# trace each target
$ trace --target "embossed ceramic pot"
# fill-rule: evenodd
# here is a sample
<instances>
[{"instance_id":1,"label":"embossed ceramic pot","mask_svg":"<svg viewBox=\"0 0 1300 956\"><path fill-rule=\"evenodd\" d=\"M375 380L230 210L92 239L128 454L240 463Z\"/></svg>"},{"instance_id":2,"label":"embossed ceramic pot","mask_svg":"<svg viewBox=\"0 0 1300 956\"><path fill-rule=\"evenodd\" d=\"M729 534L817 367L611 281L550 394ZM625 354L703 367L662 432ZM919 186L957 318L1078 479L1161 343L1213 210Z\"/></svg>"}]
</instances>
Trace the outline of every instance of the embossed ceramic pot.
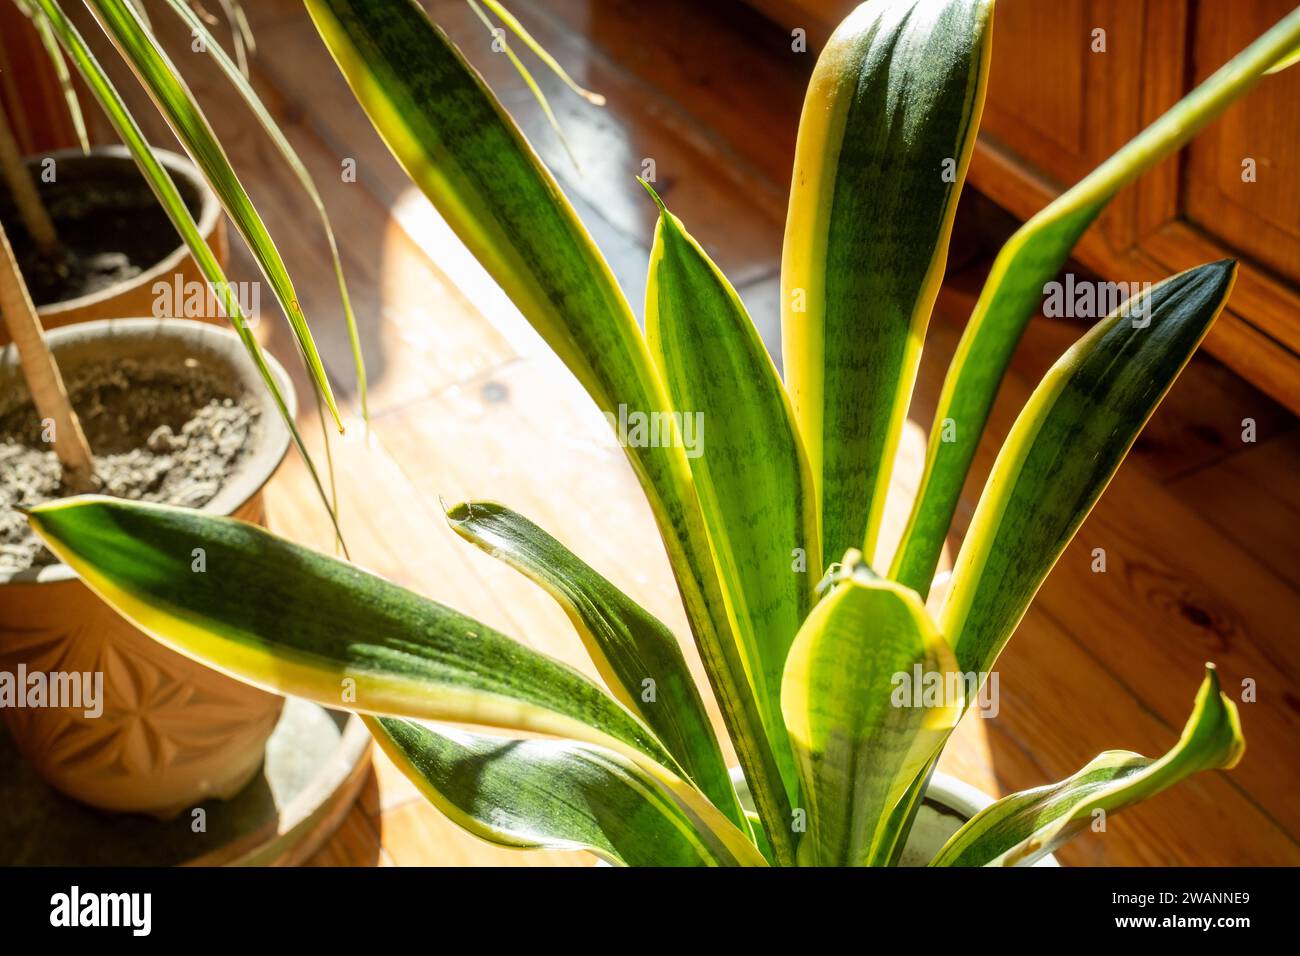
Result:
<instances>
[{"instance_id":1,"label":"embossed ceramic pot","mask_svg":"<svg viewBox=\"0 0 1300 956\"><path fill-rule=\"evenodd\" d=\"M284 699L236 681L165 648L123 620L88 589L66 565L58 564L15 574L0 573L0 669L15 673L24 664L27 672L103 673L102 715L87 718L83 709L38 707L0 708L18 747L48 783L64 793L99 808L170 817L206 799L231 797L250 781L262 763L265 744L278 720ZM124 319L88 322L51 331L46 338L65 373L84 361L118 358L162 358L179 366L192 361L214 369L262 407L254 445L218 494L202 510L264 524L261 490L285 456L290 436L236 334L210 324L178 319ZM17 357L13 346L0 350L0 404L17 391ZM267 356L293 411L295 395L283 367Z\"/></svg>"},{"instance_id":2,"label":"embossed ceramic pot","mask_svg":"<svg viewBox=\"0 0 1300 956\"><path fill-rule=\"evenodd\" d=\"M89 294L40 306L37 311L45 330L87 321L153 314L159 283L165 283L169 289L203 286L203 275L186 246L177 234L174 245L166 255L134 277ZM128 203L120 211L128 216L135 207L143 180L125 146L95 146L87 156L78 149L60 150L25 158L25 164L32 170L46 203L58 202L48 194L56 189L75 195L89 193L82 183L103 193L102 203ZM153 152L171 176L203 236L223 268L228 258L228 245L220 203L194 165L187 158L167 150L157 149ZM53 158L59 175L53 184L42 181L41 162ZM215 315L201 317L223 327L225 320ZM8 342L7 331L0 322L0 346ZM137 188L113 190L114 183ZM173 302L174 295L163 301ZM167 314L178 314L178 308Z\"/></svg>"}]
</instances>

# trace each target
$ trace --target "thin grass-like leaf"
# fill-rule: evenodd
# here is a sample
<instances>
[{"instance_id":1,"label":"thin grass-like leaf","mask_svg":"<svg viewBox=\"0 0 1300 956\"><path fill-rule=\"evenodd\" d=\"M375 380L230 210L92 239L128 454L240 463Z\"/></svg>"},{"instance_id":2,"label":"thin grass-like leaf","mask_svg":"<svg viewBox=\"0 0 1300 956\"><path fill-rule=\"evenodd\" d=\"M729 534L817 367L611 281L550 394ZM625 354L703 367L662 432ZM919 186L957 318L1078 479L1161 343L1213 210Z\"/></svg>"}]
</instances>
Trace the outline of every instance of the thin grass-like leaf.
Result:
<instances>
[{"instance_id":1,"label":"thin grass-like leaf","mask_svg":"<svg viewBox=\"0 0 1300 956\"><path fill-rule=\"evenodd\" d=\"M338 541L343 541L335 507L321 480L312 457L306 448L278 383L265 359L261 346L252 332L229 282L169 174L157 159L126 105L78 31L65 16L57 0L33 0L40 6L56 36L134 159L144 178L187 246L258 371L310 474L316 489L330 516Z\"/></svg>"},{"instance_id":2,"label":"thin grass-like leaf","mask_svg":"<svg viewBox=\"0 0 1300 956\"><path fill-rule=\"evenodd\" d=\"M199 17L184 0L166 0L176 14L201 39L214 60L250 109L308 195L315 209L327 241L348 331L358 383L358 393L364 421L369 422L367 379L356 320L343 270L340 254L331 220L315 183L298 154L247 78L246 71L236 66L208 30Z\"/></svg>"},{"instance_id":3,"label":"thin grass-like leaf","mask_svg":"<svg viewBox=\"0 0 1300 956\"><path fill-rule=\"evenodd\" d=\"M151 20L144 0L127 0L135 11L140 20L146 27L151 28L152 26Z\"/></svg>"},{"instance_id":4,"label":"thin grass-like leaf","mask_svg":"<svg viewBox=\"0 0 1300 956\"><path fill-rule=\"evenodd\" d=\"M105 32L125 58L187 152L202 171L267 278L288 321L314 387L319 391L336 426L343 431L343 422L325 370L286 267L262 219L239 180L209 122L182 79L180 73L131 5L123 0L85 0Z\"/></svg>"},{"instance_id":5,"label":"thin grass-like leaf","mask_svg":"<svg viewBox=\"0 0 1300 956\"><path fill-rule=\"evenodd\" d=\"M242 7L236 0L218 0L225 15L232 40L232 45L235 52L235 59L238 64L240 74L246 79L250 78L249 62L256 49L256 43L249 23Z\"/></svg>"},{"instance_id":6,"label":"thin grass-like leaf","mask_svg":"<svg viewBox=\"0 0 1300 956\"><path fill-rule=\"evenodd\" d=\"M488 8L572 91L594 105L601 106L605 105L607 99L602 95L589 90L578 84L544 46L531 35L517 18L498 0L480 0Z\"/></svg>"},{"instance_id":7,"label":"thin grass-like leaf","mask_svg":"<svg viewBox=\"0 0 1300 956\"><path fill-rule=\"evenodd\" d=\"M24 0L20 0L19 7L31 20L36 30L49 63L55 74L65 101L69 118L72 123L78 144L83 153L89 153L90 145L81 104L73 84L68 66L57 40L43 11L29 7Z\"/></svg>"},{"instance_id":8,"label":"thin grass-like leaf","mask_svg":"<svg viewBox=\"0 0 1300 956\"><path fill-rule=\"evenodd\" d=\"M498 44L527 86L563 147L575 170L580 170L580 166L568 140L564 134L546 96L528 68L516 55L506 39L504 30L494 25L476 0L467 0L468 5L488 29L493 38L494 44Z\"/></svg>"}]
</instances>

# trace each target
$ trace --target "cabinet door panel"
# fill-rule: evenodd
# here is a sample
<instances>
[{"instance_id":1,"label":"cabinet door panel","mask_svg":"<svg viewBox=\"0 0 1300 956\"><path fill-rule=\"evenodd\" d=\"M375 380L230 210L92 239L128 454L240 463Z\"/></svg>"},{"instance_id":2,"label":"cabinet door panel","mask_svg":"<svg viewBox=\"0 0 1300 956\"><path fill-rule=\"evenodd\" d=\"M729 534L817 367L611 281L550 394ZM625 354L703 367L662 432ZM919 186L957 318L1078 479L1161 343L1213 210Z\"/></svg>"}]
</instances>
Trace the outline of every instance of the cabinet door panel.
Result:
<instances>
[{"instance_id":1,"label":"cabinet door panel","mask_svg":"<svg viewBox=\"0 0 1300 956\"><path fill-rule=\"evenodd\" d=\"M1264 79L1254 91L1203 132L1191 145L1185 205L1187 216L1205 231L1291 281L1300 280L1300 66ZM1296 6L1293 0L1236 0L1230 3L1201 3L1194 18L1193 52L1197 80L1204 78ZM1254 181L1249 181L1242 163L1253 159Z\"/></svg>"},{"instance_id":2,"label":"cabinet door panel","mask_svg":"<svg viewBox=\"0 0 1300 956\"><path fill-rule=\"evenodd\" d=\"M994 19L994 48L983 130L1064 187L1077 181L1128 139L1140 125L1146 0L999 0Z\"/></svg>"},{"instance_id":3,"label":"cabinet door panel","mask_svg":"<svg viewBox=\"0 0 1300 956\"><path fill-rule=\"evenodd\" d=\"M1084 149L1084 99L1086 43L1087 0L1067 0L1048 6L1028 0L1012 0L998 4L995 16L994 51L990 73L990 91L983 128L1059 178L1066 172L1057 165L1063 153L1077 161Z\"/></svg>"}]
</instances>

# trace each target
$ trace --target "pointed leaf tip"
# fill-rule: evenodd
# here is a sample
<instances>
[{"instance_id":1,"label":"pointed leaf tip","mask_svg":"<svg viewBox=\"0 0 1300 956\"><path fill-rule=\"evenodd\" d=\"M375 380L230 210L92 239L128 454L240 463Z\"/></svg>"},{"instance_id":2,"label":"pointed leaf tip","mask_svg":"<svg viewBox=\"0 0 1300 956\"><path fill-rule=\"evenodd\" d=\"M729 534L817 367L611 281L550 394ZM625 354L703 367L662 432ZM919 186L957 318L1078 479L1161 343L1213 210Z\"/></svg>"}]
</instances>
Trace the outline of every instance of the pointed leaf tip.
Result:
<instances>
[{"instance_id":1,"label":"pointed leaf tip","mask_svg":"<svg viewBox=\"0 0 1300 956\"><path fill-rule=\"evenodd\" d=\"M1219 282L1229 281L1236 275L1239 266L1238 259L1227 257L1216 261L1204 264L1199 270L1202 275L1208 276Z\"/></svg>"},{"instance_id":2,"label":"pointed leaf tip","mask_svg":"<svg viewBox=\"0 0 1300 956\"><path fill-rule=\"evenodd\" d=\"M486 516L494 511L499 512L507 510L504 506L494 501L483 499L462 501L448 507L444 499L440 497L439 501L450 524L458 524L472 520L476 517Z\"/></svg>"},{"instance_id":3,"label":"pointed leaf tip","mask_svg":"<svg viewBox=\"0 0 1300 956\"><path fill-rule=\"evenodd\" d=\"M668 216L669 212L664 202L656 191L647 180L640 176L635 177L645 189L656 204L664 216Z\"/></svg>"}]
</instances>

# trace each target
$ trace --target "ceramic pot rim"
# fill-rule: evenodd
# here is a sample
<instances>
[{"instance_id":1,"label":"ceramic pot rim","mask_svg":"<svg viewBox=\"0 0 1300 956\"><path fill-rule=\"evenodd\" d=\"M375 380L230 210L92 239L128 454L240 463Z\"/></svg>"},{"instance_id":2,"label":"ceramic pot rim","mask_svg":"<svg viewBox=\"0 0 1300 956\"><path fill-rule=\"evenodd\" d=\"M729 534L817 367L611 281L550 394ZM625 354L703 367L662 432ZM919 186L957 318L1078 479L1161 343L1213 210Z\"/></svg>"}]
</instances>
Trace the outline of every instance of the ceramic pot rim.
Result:
<instances>
[{"instance_id":1,"label":"ceramic pot rim","mask_svg":"<svg viewBox=\"0 0 1300 956\"><path fill-rule=\"evenodd\" d=\"M164 352L169 349L182 349L215 363L226 363L232 376L248 396L260 405L260 426L253 449L216 496L198 511L226 516L236 512L262 489L288 452L290 436L275 403L245 352L243 343L233 331L208 323L186 319L128 318L89 321L47 331L46 337L53 352L76 350L97 356L116 345L123 356ZM0 588L7 584L52 584L76 579L75 572L63 562L16 572L0 572ZM266 362L281 388L291 417L297 414L296 394L286 370L271 354L264 353ZM12 343L0 349L0 385L7 376L19 374L16 348Z\"/></svg>"},{"instance_id":2,"label":"ceramic pot rim","mask_svg":"<svg viewBox=\"0 0 1300 956\"><path fill-rule=\"evenodd\" d=\"M935 771L925 792L925 798L940 804L968 820L995 802L995 798L976 787L948 774ZM729 772L732 782L739 787L745 787L745 780L742 769L734 766ZM1033 866L1052 868L1061 866L1053 854L1049 854L1036 862Z\"/></svg>"},{"instance_id":3,"label":"ceramic pot rim","mask_svg":"<svg viewBox=\"0 0 1300 956\"><path fill-rule=\"evenodd\" d=\"M122 294L125 289L150 285L159 278L175 274L189 252L187 245L178 236L178 245L161 260L138 275L85 295L48 304L37 308L38 316L56 318L62 314L79 310ZM216 227L222 211L217 198L199 172L187 157L169 150L153 147L153 153L170 174L195 191L199 200L199 211L196 219L199 235L208 238ZM77 148L61 149L25 157L24 162L29 164L52 158L57 162L68 161L71 165L81 160L116 159L136 168L129 149L121 145L93 146L87 155Z\"/></svg>"},{"instance_id":4,"label":"ceramic pot rim","mask_svg":"<svg viewBox=\"0 0 1300 956\"><path fill-rule=\"evenodd\" d=\"M994 798L976 787L948 774L935 771L925 794L926 798L942 804L969 819L996 802ZM1053 854L1048 854L1037 861L1033 866L1051 868L1060 866L1059 862Z\"/></svg>"}]
</instances>

